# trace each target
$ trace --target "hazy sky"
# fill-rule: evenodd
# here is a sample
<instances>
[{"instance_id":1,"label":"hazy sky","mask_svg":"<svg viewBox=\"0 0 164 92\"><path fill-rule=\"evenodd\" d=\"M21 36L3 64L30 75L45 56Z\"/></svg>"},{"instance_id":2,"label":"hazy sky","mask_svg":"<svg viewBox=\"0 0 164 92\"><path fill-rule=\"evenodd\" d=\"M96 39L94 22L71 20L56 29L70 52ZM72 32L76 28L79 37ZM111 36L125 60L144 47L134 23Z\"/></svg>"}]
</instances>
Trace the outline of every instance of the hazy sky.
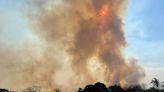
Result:
<instances>
[{"instance_id":1,"label":"hazy sky","mask_svg":"<svg viewBox=\"0 0 164 92\"><path fill-rule=\"evenodd\" d=\"M162 74L164 71L164 27L163 23L164 19L164 8L163 3L164 5L164 0L129 0L129 4L127 13L124 20L124 26L126 38L128 45L126 49L125 50L126 55L129 57L134 57L139 60L138 61L141 66L145 69L146 75L146 81L148 81L155 77L159 78L159 79L164 81L164 74ZM22 42L23 41L33 41L38 40L32 34L30 30L30 27L27 21L28 21L26 17L24 17L25 11L20 7L24 6L23 0L0 0L0 44L8 43L11 44L18 44Z\"/></svg>"},{"instance_id":2,"label":"hazy sky","mask_svg":"<svg viewBox=\"0 0 164 92\"><path fill-rule=\"evenodd\" d=\"M126 38L128 42L128 47L126 48L126 52L128 55L129 56L133 56L137 58L139 62L139 63L145 70L147 75L146 78L147 81L151 79L152 77L156 77L160 79L160 80L164 80L164 74L161 73L164 72L164 28L163 24L164 18L164 5L163 7L164 1L162 0L129 0L128 14L127 15L125 21L125 26Z\"/></svg>"}]
</instances>

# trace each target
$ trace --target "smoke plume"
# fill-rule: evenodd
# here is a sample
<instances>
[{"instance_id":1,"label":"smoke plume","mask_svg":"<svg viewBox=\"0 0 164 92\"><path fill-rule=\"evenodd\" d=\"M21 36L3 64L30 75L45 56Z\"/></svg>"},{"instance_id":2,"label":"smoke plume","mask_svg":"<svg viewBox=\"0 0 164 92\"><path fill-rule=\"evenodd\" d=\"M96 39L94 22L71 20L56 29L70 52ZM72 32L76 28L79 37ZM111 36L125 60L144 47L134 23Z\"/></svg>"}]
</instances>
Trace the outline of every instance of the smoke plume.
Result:
<instances>
[{"instance_id":1,"label":"smoke plume","mask_svg":"<svg viewBox=\"0 0 164 92\"><path fill-rule=\"evenodd\" d=\"M40 45L39 49L33 48L33 46L27 47L31 49L29 50L30 55L27 55L21 52L21 56L23 59L22 55L27 56L30 60L26 59L27 63L22 63L22 70L19 70L20 76L23 76L24 81L20 81L20 83L29 85L38 84L43 86L46 88L60 88L70 90L83 86L89 83L95 83L96 81L100 81L105 83L108 85L115 84L119 84L125 86L139 84L141 79L145 76L140 66L137 64L135 59L125 59L122 50L126 45L124 34L122 18L122 14L127 4L126 0L52 0L48 1L42 0L37 0L33 1L29 2L29 6L32 3L31 7L36 9L33 11L28 11L29 22L30 22L33 28L33 34L37 36L41 44Z\"/></svg>"}]
</instances>

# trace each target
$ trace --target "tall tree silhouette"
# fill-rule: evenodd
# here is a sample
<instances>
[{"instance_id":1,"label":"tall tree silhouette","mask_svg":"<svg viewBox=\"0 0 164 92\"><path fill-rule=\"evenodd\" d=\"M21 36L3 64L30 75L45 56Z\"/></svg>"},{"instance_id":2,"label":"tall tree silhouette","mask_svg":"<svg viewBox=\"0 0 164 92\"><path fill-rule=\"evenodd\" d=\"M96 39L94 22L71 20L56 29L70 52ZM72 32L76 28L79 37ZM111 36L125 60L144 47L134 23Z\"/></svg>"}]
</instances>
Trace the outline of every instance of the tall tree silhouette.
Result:
<instances>
[{"instance_id":1,"label":"tall tree silhouette","mask_svg":"<svg viewBox=\"0 0 164 92\"><path fill-rule=\"evenodd\" d=\"M150 82L154 85L153 86L158 88L159 86L159 80L156 78L155 78Z\"/></svg>"}]
</instances>

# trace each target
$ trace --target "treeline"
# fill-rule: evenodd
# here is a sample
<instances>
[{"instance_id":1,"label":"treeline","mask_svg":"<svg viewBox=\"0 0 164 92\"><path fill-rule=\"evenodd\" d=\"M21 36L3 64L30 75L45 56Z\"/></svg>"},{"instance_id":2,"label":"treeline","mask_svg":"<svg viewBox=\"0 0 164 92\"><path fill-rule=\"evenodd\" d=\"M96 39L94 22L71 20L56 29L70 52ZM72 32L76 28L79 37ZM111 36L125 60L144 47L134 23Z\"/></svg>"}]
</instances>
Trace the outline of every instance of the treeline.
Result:
<instances>
[{"instance_id":1,"label":"treeline","mask_svg":"<svg viewBox=\"0 0 164 92\"><path fill-rule=\"evenodd\" d=\"M106 85L102 83L98 82L93 85L90 85L92 84L86 86L84 89L80 88L79 88L77 92L164 92L164 90L161 89L161 90L155 87L152 87L148 89L145 89L140 86L133 86L126 88L122 88L122 87L118 85L114 85L109 87L106 87ZM20 92L41 92L43 91L36 89L38 88L33 88L31 89L27 89L23 91ZM17 92L15 91L10 91L6 89L0 89L0 92ZM60 92L60 90L56 90L53 92ZM67 92L66 90L65 92Z\"/></svg>"},{"instance_id":2,"label":"treeline","mask_svg":"<svg viewBox=\"0 0 164 92\"><path fill-rule=\"evenodd\" d=\"M80 88L79 88L78 92L164 92L164 83L163 85L162 83L163 89L159 88L160 84L159 80L156 78L154 78L150 83L154 86L147 89L146 88L139 85L133 86L131 86L127 88L122 88L121 86L117 85L113 85L109 87L106 87L106 85L102 83L98 82L93 85L91 84L92 85L87 85L84 89Z\"/></svg>"},{"instance_id":3,"label":"treeline","mask_svg":"<svg viewBox=\"0 0 164 92\"><path fill-rule=\"evenodd\" d=\"M158 79L156 78L154 78L151 82L152 85L153 83L153 87L151 87L147 89L139 85L137 86L131 86L127 88L122 88L121 86L117 85L113 85L109 87L108 88L105 84L98 82L93 85L91 84L88 85L83 88L79 88L78 91L74 91L77 92L164 92L164 89L160 89L162 88L159 88L160 83ZM46 91L41 90L42 88L38 86L34 86L29 88L28 88L21 91L11 91L7 89L0 89L0 92L48 92ZM61 91L58 89L53 91L54 92L68 92L66 91ZM163 88L164 88L164 84L163 83Z\"/></svg>"},{"instance_id":4,"label":"treeline","mask_svg":"<svg viewBox=\"0 0 164 92\"><path fill-rule=\"evenodd\" d=\"M107 88L103 83L97 82L99 83L97 83L93 85L87 85L84 89L80 88L79 88L78 92L164 92L164 91L162 88L161 90L155 87L152 87L148 89L145 89L140 86L133 86L126 88L122 88L122 87L118 85L114 85Z\"/></svg>"}]
</instances>

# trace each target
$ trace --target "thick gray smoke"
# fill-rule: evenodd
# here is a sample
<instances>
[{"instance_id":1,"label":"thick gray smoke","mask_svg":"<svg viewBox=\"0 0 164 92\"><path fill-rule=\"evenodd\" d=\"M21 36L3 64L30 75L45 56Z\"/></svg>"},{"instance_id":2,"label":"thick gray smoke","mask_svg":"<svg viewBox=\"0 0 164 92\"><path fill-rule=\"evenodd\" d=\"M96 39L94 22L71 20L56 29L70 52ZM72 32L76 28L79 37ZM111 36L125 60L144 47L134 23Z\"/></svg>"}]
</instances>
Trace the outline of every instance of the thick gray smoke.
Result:
<instances>
[{"instance_id":1,"label":"thick gray smoke","mask_svg":"<svg viewBox=\"0 0 164 92\"><path fill-rule=\"evenodd\" d=\"M136 60L133 59L129 60L125 59L122 53L122 49L125 47L126 43L124 36L124 31L122 27L123 26L122 19L122 13L126 5L126 0L61 0L49 0L51 1L38 0L32 1L27 4L32 4L31 7L36 11L28 11L29 16L29 21L33 28L33 32L39 39L41 43L41 47L38 49L30 49L30 56L29 62L23 63L22 62L23 70L19 72L25 79L24 81L20 81L21 85L28 84L26 85L38 84L43 86L48 89L55 88L60 88L65 89L72 90L80 86L83 86L89 83L93 83L97 81L102 81L109 85L114 84L119 84L123 86L138 84L144 76L144 74L140 66L137 65ZM21 55L27 55L25 54L21 52ZM15 65L11 67L16 67Z\"/></svg>"}]
</instances>

